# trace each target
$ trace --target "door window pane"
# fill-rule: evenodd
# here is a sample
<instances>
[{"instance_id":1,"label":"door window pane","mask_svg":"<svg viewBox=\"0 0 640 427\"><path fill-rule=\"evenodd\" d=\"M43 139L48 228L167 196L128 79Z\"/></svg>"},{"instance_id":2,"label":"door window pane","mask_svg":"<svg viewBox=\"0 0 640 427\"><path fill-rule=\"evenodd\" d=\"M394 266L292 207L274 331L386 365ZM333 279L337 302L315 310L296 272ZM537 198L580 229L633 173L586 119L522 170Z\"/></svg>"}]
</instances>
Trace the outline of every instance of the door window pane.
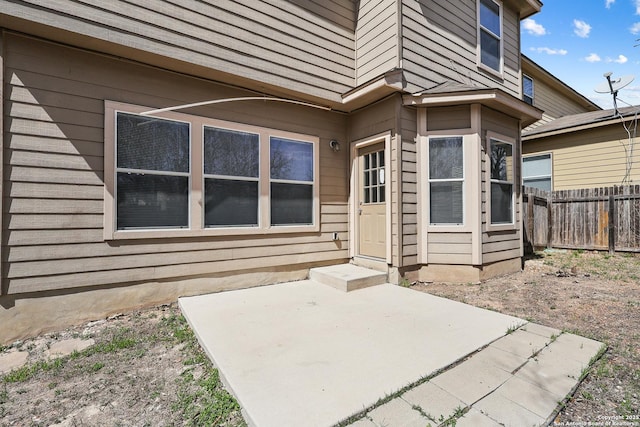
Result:
<instances>
[{"instance_id":1,"label":"door window pane","mask_svg":"<svg viewBox=\"0 0 640 427\"><path fill-rule=\"evenodd\" d=\"M363 169L363 201L365 204L372 203L381 203L385 201L385 185L384 150L362 154L364 168Z\"/></svg>"}]
</instances>

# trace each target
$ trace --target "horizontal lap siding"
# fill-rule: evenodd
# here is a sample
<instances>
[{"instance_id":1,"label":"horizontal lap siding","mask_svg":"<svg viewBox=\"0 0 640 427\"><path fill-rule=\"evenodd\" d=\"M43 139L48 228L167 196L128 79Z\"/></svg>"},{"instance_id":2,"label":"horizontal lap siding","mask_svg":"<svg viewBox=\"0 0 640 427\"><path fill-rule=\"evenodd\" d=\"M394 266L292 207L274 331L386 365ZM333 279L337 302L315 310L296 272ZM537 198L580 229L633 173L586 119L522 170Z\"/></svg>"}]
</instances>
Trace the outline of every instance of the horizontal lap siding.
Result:
<instances>
[{"instance_id":1,"label":"horizontal lap siding","mask_svg":"<svg viewBox=\"0 0 640 427\"><path fill-rule=\"evenodd\" d=\"M625 147L630 153L628 135L620 122L610 126L526 142L523 147L525 155L544 152L553 152L553 182L555 190L564 190L618 185L622 183L626 171L627 161L627 154ZM635 149L630 159L633 165L630 176L631 182L636 182L640 180L640 173L636 165L640 162L640 150ZM638 138L633 138L634 144L638 145Z\"/></svg>"},{"instance_id":2,"label":"horizontal lap siding","mask_svg":"<svg viewBox=\"0 0 640 427\"><path fill-rule=\"evenodd\" d=\"M277 0L224 0L213 2L204 2L192 0L157 0L141 3L118 0L107 1L97 0L72 1L68 0L50 0L44 3L33 0L24 0L3 5L3 13L111 43L201 66L217 71L279 86L296 91L335 100L352 87L354 80L354 34L355 4L345 0L326 2L304 2L306 9L295 2Z\"/></svg>"},{"instance_id":3,"label":"horizontal lap siding","mask_svg":"<svg viewBox=\"0 0 640 427\"><path fill-rule=\"evenodd\" d=\"M429 264L472 264L472 237L471 233L444 233L430 232L428 235L428 258L427 260Z\"/></svg>"},{"instance_id":4,"label":"horizontal lap siding","mask_svg":"<svg viewBox=\"0 0 640 427\"><path fill-rule=\"evenodd\" d=\"M356 87L384 73L397 67L399 63L398 52L398 23L397 14L398 8L395 0L388 0L378 1L369 0L360 2L358 14L356 33Z\"/></svg>"},{"instance_id":5,"label":"horizontal lap siding","mask_svg":"<svg viewBox=\"0 0 640 427\"><path fill-rule=\"evenodd\" d=\"M418 214L417 193L417 170L418 166L416 141L417 133L417 113L415 109L403 108L401 112L401 136L402 142L401 146L402 154L402 205L401 205L405 220L402 224L402 253L403 257L401 266L406 267L418 264L418 223L417 218Z\"/></svg>"},{"instance_id":6,"label":"horizontal lap siding","mask_svg":"<svg viewBox=\"0 0 640 427\"><path fill-rule=\"evenodd\" d=\"M504 9L504 54L505 58L504 83L497 84L494 78L479 70L477 64L476 43L477 35L476 2L436 2L424 0L403 0L402 23L403 66L408 86L407 90L411 92L429 88L449 80L485 87L500 87L520 98L519 65L519 23L517 15L510 10Z\"/></svg>"},{"instance_id":7,"label":"horizontal lap siding","mask_svg":"<svg viewBox=\"0 0 640 427\"><path fill-rule=\"evenodd\" d=\"M553 118L557 118L569 115L592 111L585 108L562 93L550 86L545 82L532 76L529 76L533 78L534 84L534 106L543 110L545 114Z\"/></svg>"},{"instance_id":8,"label":"horizontal lap siding","mask_svg":"<svg viewBox=\"0 0 640 427\"><path fill-rule=\"evenodd\" d=\"M311 233L253 236L154 239L105 242L103 238L104 190L103 152L104 99L141 105L176 104L201 100L203 94L212 98L243 96L242 92L191 78L23 37L7 35L5 56L5 93L4 222L6 226L3 253L7 264L2 276L9 293L17 293L138 281L169 280L191 276L223 274L258 268L292 268L296 264L343 261L348 255L346 153L333 153L328 146L328 139L346 140L346 119L342 115L288 104L232 103L200 108L192 112L204 116L320 136L320 158L321 232ZM332 241L333 231L338 233L341 242Z\"/></svg>"}]
</instances>

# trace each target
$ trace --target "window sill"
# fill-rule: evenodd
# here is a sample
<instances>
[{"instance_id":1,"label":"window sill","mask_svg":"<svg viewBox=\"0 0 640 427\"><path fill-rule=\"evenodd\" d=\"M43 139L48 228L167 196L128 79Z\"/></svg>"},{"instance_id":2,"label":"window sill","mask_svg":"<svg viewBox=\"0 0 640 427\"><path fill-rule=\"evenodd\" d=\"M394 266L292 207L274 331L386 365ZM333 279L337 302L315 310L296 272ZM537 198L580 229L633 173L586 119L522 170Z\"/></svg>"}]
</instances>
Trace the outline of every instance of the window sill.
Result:
<instances>
[{"instance_id":1,"label":"window sill","mask_svg":"<svg viewBox=\"0 0 640 427\"><path fill-rule=\"evenodd\" d=\"M478 61L477 65L480 70L498 79L502 82L504 82L504 73L503 71L499 71L492 68L479 62Z\"/></svg>"},{"instance_id":2,"label":"window sill","mask_svg":"<svg viewBox=\"0 0 640 427\"><path fill-rule=\"evenodd\" d=\"M243 236L254 235L259 236L279 234L300 233L315 233L320 231L319 225L312 225L310 226L281 226L266 228L248 227L244 228L219 228L193 229L167 229L163 230L159 229L149 230L119 230L112 233L105 232L104 240L108 241L113 240L130 240L153 239L190 238L224 236Z\"/></svg>"},{"instance_id":3,"label":"window sill","mask_svg":"<svg viewBox=\"0 0 640 427\"><path fill-rule=\"evenodd\" d=\"M509 231L516 231L517 229L516 224L514 223L510 223L508 224L488 224L487 227L487 232Z\"/></svg>"},{"instance_id":4,"label":"window sill","mask_svg":"<svg viewBox=\"0 0 640 427\"><path fill-rule=\"evenodd\" d=\"M429 224L427 227L427 233L471 233L472 231L471 226L465 225L445 225Z\"/></svg>"}]
</instances>

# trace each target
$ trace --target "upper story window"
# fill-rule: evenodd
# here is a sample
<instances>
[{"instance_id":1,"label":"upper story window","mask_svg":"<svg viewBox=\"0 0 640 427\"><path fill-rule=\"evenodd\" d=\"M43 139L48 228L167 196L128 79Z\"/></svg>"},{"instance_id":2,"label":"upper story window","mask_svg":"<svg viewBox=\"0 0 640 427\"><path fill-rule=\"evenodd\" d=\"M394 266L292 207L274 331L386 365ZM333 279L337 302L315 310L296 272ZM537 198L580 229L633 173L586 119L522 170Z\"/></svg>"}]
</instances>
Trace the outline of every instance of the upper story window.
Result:
<instances>
[{"instance_id":1,"label":"upper story window","mask_svg":"<svg viewBox=\"0 0 640 427\"><path fill-rule=\"evenodd\" d=\"M530 105L533 105L534 99L534 82L532 78L523 74L523 100Z\"/></svg>"},{"instance_id":2,"label":"upper story window","mask_svg":"<svg viewBox=\"0 0 640 427\"><path fill-rule=\"evenodd\" d=\"M502 4L494 0L479 0L478 6L479 10L479 17L478 34L480 63L492 70L501 73L503 60L502 59Z\"/></svg>"},{"instance_id":3,"label":"upper story window","mask_svg":"<svg viewBox=\"0 0 640 427\"><path fill-rule=\"evenodd\" d=\"M463 137L458 135L453 137L435 137L429 139L429 181L430 225L462 225L464 221L464 154Z\"/></svg>"},{"instance_id":4,"label":"upper story window","mask_svg":"<svg viewBox=\"0 0 640 427\"><path fill-rule=\"evenodd\" d=\"M522 172L523 178L523 184L529 187L538 188L547 191L552 191L552 164L551 153L542 154L524 157L522 158L523 166Z\"/></svg>"},{"instance_id":5,"label":"upper story window","mask_svg":"<svg viewBox=\"0 0 640 427\"><path fill-rule=\"evenodd\" d=\"M514 223L514 173L513 150L513 144L509 142L505 142L491 137L490 142L490 174L491 220L491 225L505 225Z\"/></svg>"},{"instance_id":6,"label":"upper story window","mask_svg":"<svg viewBox=\"0 0 640 427\"><path fill-rule=\"evenodd\" d=\"M212 235L319 231L318 137L177 113L164 113L161 117L140 115L146 108L111 102L105 104L105 239Z\"/></svg>"}]
</instances>

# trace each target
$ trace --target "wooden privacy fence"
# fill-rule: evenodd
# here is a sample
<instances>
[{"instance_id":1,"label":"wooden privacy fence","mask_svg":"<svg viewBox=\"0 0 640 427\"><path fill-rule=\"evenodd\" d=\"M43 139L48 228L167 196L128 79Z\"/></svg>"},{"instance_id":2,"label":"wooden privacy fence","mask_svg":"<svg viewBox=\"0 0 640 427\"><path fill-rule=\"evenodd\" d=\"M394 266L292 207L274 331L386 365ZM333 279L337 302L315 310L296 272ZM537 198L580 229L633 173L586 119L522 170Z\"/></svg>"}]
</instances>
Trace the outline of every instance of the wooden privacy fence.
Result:
<instances>
[{"instance_id":1,"label":"wooden privacy fence","mask_svg":"<svg viewBox=\"0 0 640 427\"><path fill-rule=\"evenodd\" d=\"M548 192L530 187L523 187L523 222L525 250L530 253L535 249L547 247L578 249L636 252L640 252L640 185L621 186Z\"/></svg>"}]
</instances>

